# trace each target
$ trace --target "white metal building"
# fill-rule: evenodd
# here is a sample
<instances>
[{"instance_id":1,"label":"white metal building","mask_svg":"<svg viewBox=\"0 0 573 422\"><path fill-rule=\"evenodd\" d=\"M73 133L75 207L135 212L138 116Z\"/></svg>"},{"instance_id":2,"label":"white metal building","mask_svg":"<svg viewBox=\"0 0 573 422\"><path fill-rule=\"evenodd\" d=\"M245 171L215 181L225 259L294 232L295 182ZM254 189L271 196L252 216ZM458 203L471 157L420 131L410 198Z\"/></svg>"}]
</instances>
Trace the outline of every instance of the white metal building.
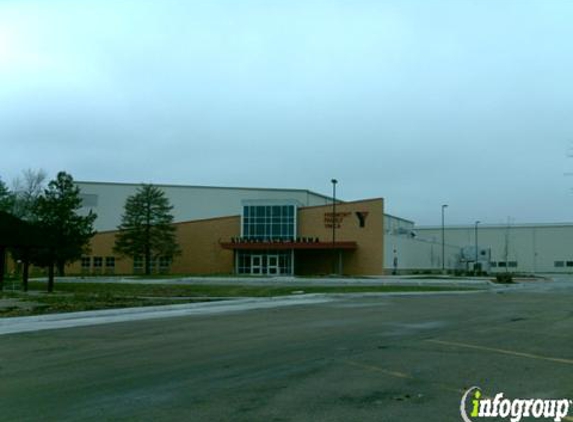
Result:
<instances>
[{"instance_id":1,"label":"white metal building","mask_svg":"<svg viewBox=\"0 0 573 422\"><path fill-rule=\"evenodd\" d=\"M487 251L492 254L488 256L491 272L497 272L508 271L530 273L573 272L573 223L529 224L495 225L478 224L477 229L478 251ZM445 240L446 244L475 251L476 239L476 227L473 225L445 226ZM428 226L415 228L418 238L441 243L441 226Z\"/></svg>"},{"instance_id":2,"label":"white metal building","mask_svg":"<svg viewBox=\"0 0 573 422\"><path fill-rule=\"evenodd\" d=\"M294 200L304 206L326 205L332 202L332 198L308 190L296 189L235 188L231 187L195 186L175 185L155 185L164 191L173 206L174 221L177 222L241 214L241 203L245 200ZM115 230L120 223L126 199L137 191L142 184L75 181L76 185L80 188L85 212L94 211L98 216L94 225L97 231Z\"/></svg>"},{"instance_id":3,"label":"white metal building","mask_svg":"<svg viewBox=\"0 0 573 422\"><path fill-rule=\"evenodd\" d=\"M432 238L420 238L416 230L415 224L413 221L386 214L384 227L385 233L384 239L385 245L385 270L389 273L395 270L399 272L424 271L428 270L433 271L442 270L442 249L441 240L437 240ZM447 244L444 248L445 268L458 268L460 249L458 246Z\"/></svg>"}]
</instances>

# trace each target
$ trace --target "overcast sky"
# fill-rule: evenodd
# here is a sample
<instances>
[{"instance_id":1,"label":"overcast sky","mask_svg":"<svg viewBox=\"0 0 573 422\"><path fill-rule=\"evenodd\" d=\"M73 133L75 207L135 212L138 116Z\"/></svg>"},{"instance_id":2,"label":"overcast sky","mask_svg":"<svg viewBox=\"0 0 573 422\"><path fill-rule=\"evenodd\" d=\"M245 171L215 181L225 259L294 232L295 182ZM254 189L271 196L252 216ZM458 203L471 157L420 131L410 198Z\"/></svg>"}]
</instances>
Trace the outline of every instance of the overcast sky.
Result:
<instances>
[{"instance_id":1,"label":"overcast sky","mask_svg":"<svg viewBox=\"0 0 573 422\"><path fill-rule=\"evenodd\" d=\"M339 179L338 195L345 200L384 196L387 212L425 224L440 224L440 204L449 203L446 220L451 223L502 223L510 216L515 223L573 221L573 178L564 175L573 169L573 104L573 0L410 1L406 0L307 0L111 1L1 0L0 9L0 177L9 184L24 169L46 169L51 176L64 169L80 180L235 186L306 188L330 195L332 177Z\"/></svg>"}]
</instances>

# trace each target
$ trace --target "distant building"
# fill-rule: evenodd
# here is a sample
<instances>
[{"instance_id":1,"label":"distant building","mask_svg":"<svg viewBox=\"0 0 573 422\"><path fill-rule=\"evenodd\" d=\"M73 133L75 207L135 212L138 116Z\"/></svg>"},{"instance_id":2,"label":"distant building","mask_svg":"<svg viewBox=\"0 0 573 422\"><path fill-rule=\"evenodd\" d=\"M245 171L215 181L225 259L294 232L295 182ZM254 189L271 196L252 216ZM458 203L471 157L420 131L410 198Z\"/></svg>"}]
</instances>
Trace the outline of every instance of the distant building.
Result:
<instances>
[{"instance_id":1,"label":"distant building","mask_svg":"<svg viewBox=\"0 0 573 422\"><path fill-rule=\"evenodd\" d=\"M478 224L478 260L492 272L549 273L562 273L573 272L573 223L553 224L516 224L506 225L502 224L494 225ZM475 224L467 225L445 226L445 238L448 245L459 248L463 259L470 268L474 263L476 236ZM415 228L419 237L433 241L441 241L441 226L427 226Z\"/></svg>"}]
</instances>

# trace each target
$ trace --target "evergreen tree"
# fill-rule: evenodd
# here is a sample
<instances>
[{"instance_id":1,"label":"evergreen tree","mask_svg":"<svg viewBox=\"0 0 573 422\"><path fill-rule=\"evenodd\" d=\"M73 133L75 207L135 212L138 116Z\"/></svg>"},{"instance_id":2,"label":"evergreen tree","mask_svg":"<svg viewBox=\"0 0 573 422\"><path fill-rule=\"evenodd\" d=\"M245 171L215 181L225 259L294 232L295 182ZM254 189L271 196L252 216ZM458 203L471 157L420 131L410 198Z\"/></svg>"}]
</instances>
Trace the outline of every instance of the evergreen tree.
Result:
<instances>
[{"instance_id":1,"label":"evergreen tree","mask_svg":"<svg viewBox=\"0 0 573 422\"><path fill-rule=\"evenodd\" d=\"M15 198L13 193L9 190L4 182L0 178L0 210L8 213L12 213L13 211Z\"/></svg>"},{"instance_id":2,"label":"evergreen tree","mask_svg":"<svg viewBox=\"0 0 573 422\"><path fill-rule=\"evenodd\" d=\"M130 258L143 257L145 261L145 274L151 274L151 262L159 257L173 257L181 252L176 240L175 228L173 224L172 206L162 190L152 185L145 184L133 195L127 198L124 208L124 212L115 243L114 252Z\"/></svg>"},{"instance_id":3,"label":"evergreen tree","mask_svg":"<svg viewBox=\"0 0 573 422\"><path fill-rule=\"evenodd\" d=\"M7 218L1 212L11 213L13 208L13 196L4 183L0 178L0 226L4 226L7 225L3 223L2 219ZM6 249L0 240L0 292L3 288L3 284L5 268L5 259Z\"/></svg>"},{"instance_id":4,"label":"evergreen tree","mask_svg":"<svg viewBox=\"0 0 573 422\"><path fill-rule=\"evenodd\" d=\"M59 172L55 180L50 181L43 195L39 196L34 206L34 214L40 227L44 230L51 246L34 253L32 260L35 264L49 267L49 279L48 290L53 291L53 269L56 264L60 275L64 275L65 264L79 260L81 256L89 251L89 241L94 234L93 225L97 215L91 212L86 216L77 215L77 211L81 208L82 202L79 189L73 182L73 177L65 172Z\"/></svg>"}]
</instances>

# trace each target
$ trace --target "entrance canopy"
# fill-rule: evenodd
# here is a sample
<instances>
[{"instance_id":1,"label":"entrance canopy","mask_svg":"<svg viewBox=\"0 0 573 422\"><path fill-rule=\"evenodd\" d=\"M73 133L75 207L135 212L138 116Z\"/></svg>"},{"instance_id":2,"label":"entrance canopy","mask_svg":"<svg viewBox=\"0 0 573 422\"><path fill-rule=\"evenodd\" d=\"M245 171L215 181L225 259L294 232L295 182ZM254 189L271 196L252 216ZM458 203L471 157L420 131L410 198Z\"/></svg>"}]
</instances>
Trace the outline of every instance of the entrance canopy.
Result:
<instances>
[{"instance_id":1,"label":"entrance canopy","mask_svg":"<svg viewBox=\"0 0 573 422\"><path fill-rule=\"evenodd\" d=\"M229 242L219 242L222 248L235 251L235 270L237 274L264 275L293 275L298 272L319 274L329 272L334 265L333 260L342 259L342 254L347 251L351 252L357 249L357 241L322 242L315 238L298 238L291 240L266 240L246 238L234 238Z\"/></svg>"}]
</instances>

